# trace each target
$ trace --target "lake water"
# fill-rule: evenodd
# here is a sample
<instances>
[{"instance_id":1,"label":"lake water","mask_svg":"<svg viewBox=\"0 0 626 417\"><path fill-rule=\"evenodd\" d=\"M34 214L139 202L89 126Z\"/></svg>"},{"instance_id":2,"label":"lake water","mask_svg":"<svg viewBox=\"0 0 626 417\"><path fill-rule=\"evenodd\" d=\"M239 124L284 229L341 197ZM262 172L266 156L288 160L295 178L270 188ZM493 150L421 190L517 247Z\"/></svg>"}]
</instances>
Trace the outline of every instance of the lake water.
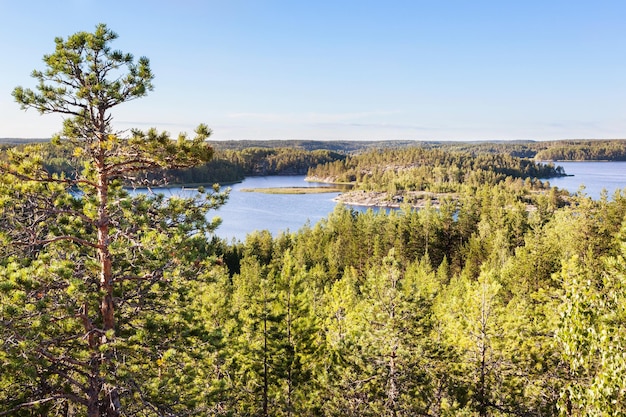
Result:
<instances>
[{"instance_id":1,"label":"lake water","mask_svg":"<svg viewBox=\"0 0 626 417\"><path fill-rule=\"evenodd\" d=\"M624 189L626 186L626 162L558 162L554 165L559 165L563 167L566 173L572 176L549 179L550 184L573 193L577 192L581 186L585 186L584 193L595 199L599 198L603 189L607 190L610 198L617 189Z\"/></svg>"},{"instance_id":2,"label":"lake water","mask_svg":"<svg viewBox=\"0 0 626 417\"><path fill-rule=\"evenodd\" d=\"M333 200L339 193L335 192L316 194L270 194L240 191L244 188L297 187L327 186L328 184L311 183L304 181L304 176L273 176L269 177L249 177L242 182L230 186L231 192L227 203L215 213L222 218L222 224L217 231L217 235L228 240L235 238L243 241L248 233L255 230L268 230L274 235L287 230L294 232L298 230L308 221L313 225L333 211L336 204Z\"/></svg>"},{"instance_id":3,"label":"lake water","mask_svg":"<svg viewBox=\"0 0 626 417\"><path fill-rule=\"evenodd\" d=\"M241 188L298 187L328 185L304 182L304 176L272 176L270 177L250 177L240 183L229 186L232 190L227 203L217 211L210 213L222 218L222 224L217 231L217 235L228 240L235 239L243 241L247 234L255 230L268 230L275 236L281 231L297 231L308 221L313 225L333 211L336 204L333 200L339 193L305 194L270 194L247 192L242 192ZM599 198L602 189L606 188L610 195L616 190L626 187L626 162L560 162L555 165L561 165L570 176L550 179L550 184L575 193L581 185L585 186L585 193L595 199ZM173 189L165 193L179 193L181 189Z\"/></svg>"}]
</instances>

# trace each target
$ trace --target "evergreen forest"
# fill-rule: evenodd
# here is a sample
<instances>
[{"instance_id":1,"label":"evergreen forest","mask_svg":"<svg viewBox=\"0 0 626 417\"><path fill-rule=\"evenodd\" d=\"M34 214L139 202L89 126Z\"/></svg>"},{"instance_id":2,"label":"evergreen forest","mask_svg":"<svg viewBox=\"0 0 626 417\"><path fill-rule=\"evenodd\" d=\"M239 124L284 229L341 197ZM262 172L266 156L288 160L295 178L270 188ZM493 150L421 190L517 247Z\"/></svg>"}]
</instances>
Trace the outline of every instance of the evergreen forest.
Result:
<instances>
[{"instance_id":1,"label":"evergreen forest","mask_svg":"<svg viewBox=\"0 0 626 417\"><path fill-rule=\"evenodd\" d=\"M125 182L127 186L156 186L200 184L211 185L215 183L227 184L240 181L249 176L278 175L304 175L309 173L309 169L322 165L335 166L334 170L349 157L356 157L350 164L356 169L355 163L367 164L373 162L373 156L382 152L389 158L398 152L406 163L419 152L426 154L430 151L434 159L429 164L446 163L436 154L444 151L458 159L455 163L459 168L466 170L471 167L464 166L463 158L471 162L478 155L482 164L493 164L499 168L498 173L516 174L510 170L532 170L519 173L529 177L548 178L565 174L558 170L558 161L626 161L626 140L611 140L588 140L481 142L392 141L298 141L294 140L258 141L245 140L237 141L206 141L214 151L211 159L198 165L174 169L165 167L155 170L140 172L130 181ZM76 166L82 166L83 158L74 154L71 146L50 145L50 140L0 139L0 150L39 146L49 172L69 176L76 175ZM540 162L545 161L547 166L534 166L533 161ZM349 179L356 180L354 173L344 172ZM333 180L346 181L345 175L342 180L331 173ZM320 176L320 172L312 171L311 175ZM362 154L369 154L370 158L363 158Z\"/></svg>"},{"instance_id":2,"label":"evergreen forest","mask_svg":"<svg viewBox=\"0 0 626 417\"><path fill-rule=\"evenodd\" d=\"M549 186L548 179L565 173L557 166L532 160L540 151L532 143L426 144L349 149L306 148L310 143L279 147L231 143L221 149L208 140L212 130L200 123L191 138L154 130L115 131L108 113L116 105L145 96L153 87L149 60L110 49L117 35L101 23L93 33L83 32L55 40L56 51L44 57L45 71L35 71L36 89L17 87L12 95L23 108L68 115L60 133L49 142L5 146L0 164L0 416L395 416L626 416L626 190L594 200L581 191L572 194ZM379 192L397 200L399 209L360 212L339 204L325 220L276 236L262 230L251 232L244 241L227 242L219 237L219 222L211 213L229 198L218 186L199 187L196 198L167 197L158 193L130 193L129 185L163 185L175 179L210 184L205 174L216 161L241 176L278 171L300 172L329 181L353 183L355 193ZM568 145L588 155L607 155L604 142ZM418 192L423 204L416 209L409 194Z\"/></svg>"}]
</instances>

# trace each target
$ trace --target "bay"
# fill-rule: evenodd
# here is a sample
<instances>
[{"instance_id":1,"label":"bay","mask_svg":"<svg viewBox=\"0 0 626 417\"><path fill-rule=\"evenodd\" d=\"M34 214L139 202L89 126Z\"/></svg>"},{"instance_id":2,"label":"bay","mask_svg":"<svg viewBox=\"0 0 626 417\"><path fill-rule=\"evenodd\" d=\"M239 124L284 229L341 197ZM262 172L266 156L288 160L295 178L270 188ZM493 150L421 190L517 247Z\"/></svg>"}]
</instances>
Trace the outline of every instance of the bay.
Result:
<instances>
[{"instance_id":1,"label":"bay","mask_svg":"<svg viewBox=\"0 0 626 417\"><path fill-rule=\"evenodd\" d=\"M236 240L244 241L247 235L256 230L267 230L275 236L284 231L295 232L308 222L312 225L329 215L337 204L333 200L339 193L335 192L316 194L269 194L254 192L245 192L240 190L248 188L299 187L326 186L329 184L305 182L303 176L269 176L267 177L250 177L239 183L228 186L231 190L227 203L218 210L208 214L212 216L219 216L222 220L222 225L216 230L216 235L229 241ZM595 199L599 199L603 188L609 192L609 197L618 189L626 188L626 162L558 162L569 176L549 179L550 185L576 193L581 185L585 186L584 193ZM174 195L187 192L182 188L173 188L163 192ZM355 208L361 210L366 208Z\"/></svg>"},{"instance_id":2,"label":"bay","mask_svg":"<svg viewBox=\"0 0 626 417\"><path fill-rule=\"evenodd\" d=\"M314 194L268 194L256 192L245 192L240 190L248 188L300 187L328 186L328 184L306 182L303 175L297 176L284 176L250 177L241 182L230 186L231 192L227 203L214 213L222 218L222 224L217 231L217 235L228 240L236 239L244 241L247 234L255 230L268 230L275 236L282 231L288 231L295 232L308 222L314 224L332 212L336 204L333 200L339 193L335 192Z\"/></svg>"},{"instance_id":3,"label":"bay","mask_svg":"<svg viewBox=\"0 0 626 417\"><path fill-rule=\"evenodd\" d=\"M585 186L583 192L590 197L594 199L599 199L603 189L607 190L609 198L613 195L615 191L626 187L626 162L617 162L613 161L607 162L590 161L572 162L568 161L566 162L555 162L555 165L563 167L565 171L569 176L549 179L550 185L566 190L573 194L579 191L581 186Z\"/></svg>"},{"instance_id":4,"label":"bay","mask_svg":"<svg viewBox=\"0 0 626 417\"><path fill-rule=\"evenodd\" d=\"M333 199L339 194L338 192L303 194L269 194L258 192L241 191L245 189L258 188L293 187L329 187L326 183L305 182L305 176L297 175L293 176L280 176L248 177L239 183L222 186L223 189L230 189L230 194L226 204L215 211L209 213L210 217L219 217L222 221L216 232L217 236L230 242L234 239L244 241L247 235L256 230L268 230L273 236L277 236L280 232L294 232L298 230L308 222L312 225L326 217L334 210L336 203ZM161 192L168 196L172 195L188 197L195 193L193 189L182 187L172 187L154 192Z\"/></svg>"}]
</instances>

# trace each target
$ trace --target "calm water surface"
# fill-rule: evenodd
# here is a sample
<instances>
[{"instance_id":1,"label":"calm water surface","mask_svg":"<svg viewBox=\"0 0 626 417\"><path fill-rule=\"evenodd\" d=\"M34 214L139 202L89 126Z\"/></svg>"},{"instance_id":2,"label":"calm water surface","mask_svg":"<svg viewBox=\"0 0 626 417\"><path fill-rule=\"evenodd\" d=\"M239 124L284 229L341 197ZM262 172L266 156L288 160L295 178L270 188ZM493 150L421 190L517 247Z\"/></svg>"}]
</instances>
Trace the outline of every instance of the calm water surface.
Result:
<instances>
[{"instance_id":1,"label":"calm water surface","mask_svg":"<svg viewBox=\"0 0 626 417\"><path fill-rule=\"evenodd\" d=\"M573 176L549 179L550 184L573 193L577 192L581 186L585 186L584 193L595 199L599 199L603 189L607 190L609 197L618 189L624 189L626 186L626 162L558 162L554 165L559 165L563 167L566 173Z\"/></svg>"},{"instance_id":2,"label":"calm water surface","mask_svg":"<svg viewBox=\"0 0 626 417\"><path fill-rule=\"evenodd\" d=\"M269 177L252 177L230 186L232 190L227 203L218 210L209 215L222 217L222 224L217 231L217 235L230 241L232 239L245 240L247 234L255 230L268 230L275 236L282 231L295 232L308 222L313 225L333 211L336 204L333 200L339 193L305 194L268 194L239 191L244 188L293 187L322 186L327 184L308 183L304 181L304 176L273 176ZM586 194L595 199L599 198L603 188L607 189L609 196L616 190L626 187L626 162L560 162L555 165L561 165L570 176L550 179L552 185L575 193L584 184ZM173 189L165 192L175 194L183 191L180 189Z\"/></svg>"},{"instance_id":3,"label":"calm water surface","mask_svg":"<svg viewBox=\"0 0 626 417\"><path fill-rule=\"evenodd\" d=\"M340 193L302 194L270 194L239 191L243 188L296 187L319 186L327 186L328 184L311 183L304 181L304 176L273 176L269 177L251 177L238 184L231 185L231 192L227 203L215 213L222 218L222 224L217 231L217 235L228 240L235 238L243 241L247 234L255 230L269 230L273 235L277 235L280 231L297 231L308 221L313 225L333 211L336 204L332 199Z\"/></svg>"}]
</instances>

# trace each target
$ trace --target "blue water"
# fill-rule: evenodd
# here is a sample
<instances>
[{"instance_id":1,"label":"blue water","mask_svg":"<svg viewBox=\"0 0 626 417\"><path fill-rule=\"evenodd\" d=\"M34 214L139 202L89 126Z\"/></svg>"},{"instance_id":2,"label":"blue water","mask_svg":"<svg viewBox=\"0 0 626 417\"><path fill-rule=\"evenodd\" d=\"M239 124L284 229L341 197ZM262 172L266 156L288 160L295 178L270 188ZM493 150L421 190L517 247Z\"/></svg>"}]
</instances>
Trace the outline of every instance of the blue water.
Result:
<instances>
[{"instance_id":1,"label":"blue water","mask_svg":"<svg viewBox=\"0 0 626 417\"><path fill-rule=\"evenodd\" d=\"M332 199L338 195L338 192L315 194L270 194L239 191L244 188L296 187L319 186L327 186L328 184L311 183L304 181L304 176L273 176L269 177L251 177L246 179L241 183L230 186L231 190L228 202L215 213L222 218L222 224L216 234L229 240L233 238L244 240L247 234L255 230L268 230L275 235L282 231L290 231L295 232L308 222L313 225L333 211L336 204Z\"/></svg>"},{"instance_id":2,"label":"blue water","mask_svg":"<svg viewBox=\"0 0 626 417\"><path fill-rule=\"evenodd\" d=\"M269 177L250 177L239 183L230 186L231 192L227 203L217 211L210 213L211 216L219 216L223 221L215 234L230 241L234 239L244 241L247 234L255 230L268 230L275 236L282 231L295 232L308 222L313 225L333 211L336 204L333 200L339 193L305 194L268 194L239 191L243 188L299 187L327 185L304 182L304 176L273 176ZM615 190L626 187L626 162L564 162L556 164L564 167L566 173L574 176L550 179L550 184L572 192L578 191L581 185L585 186L585 193L595 199L599 198L603 188L607 189L610 197ZM175 194L182 192L180 188L174 188L165 192Z\"/></svg>"},{"instance_id":3,"label":"blue water","mask_svg":"<svg viewBox=\"0 0 626 417\"><path fill-rule=\"evenodd\" d=\"M566 173L572 176L549 179L550 184L559 188L567 190L572 193L580 191L589 196L595 199L599 199L603 189L606 189L610 198L617 189L624 189L626 186L626 162L558 162L554 165L559 165L563 167ZM584 189L580 190L583 185Z\"/></svg>"}]
</instances>

